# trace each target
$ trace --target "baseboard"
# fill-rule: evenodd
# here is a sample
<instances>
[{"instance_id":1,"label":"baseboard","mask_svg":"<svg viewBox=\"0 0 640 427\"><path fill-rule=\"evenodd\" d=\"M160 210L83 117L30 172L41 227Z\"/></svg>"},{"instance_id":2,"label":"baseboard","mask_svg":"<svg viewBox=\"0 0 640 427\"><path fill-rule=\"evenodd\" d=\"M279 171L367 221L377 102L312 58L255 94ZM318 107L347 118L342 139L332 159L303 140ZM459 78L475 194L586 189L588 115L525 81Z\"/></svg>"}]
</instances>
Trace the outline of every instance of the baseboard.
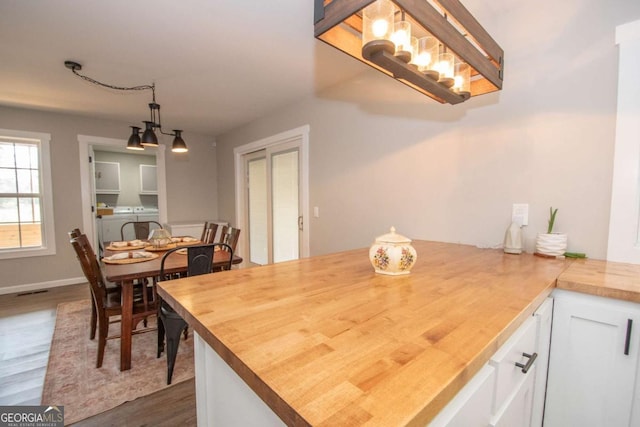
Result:
<instances>
[{"instance_id":1,"label":"baseboard","mask_svg":"<svg viewBox=\"0 0 640 427\"><path fill-rule=\"evenodd\" d=\"M0 295L8 294L17 293L29 292L39 290L49 289L57 287L83 283L87 282L86 278L82 277L78 277L74 278L64 279L59 280L36 283L19 285L4 287L0 287Z\"/></svg>"}]
</instances>

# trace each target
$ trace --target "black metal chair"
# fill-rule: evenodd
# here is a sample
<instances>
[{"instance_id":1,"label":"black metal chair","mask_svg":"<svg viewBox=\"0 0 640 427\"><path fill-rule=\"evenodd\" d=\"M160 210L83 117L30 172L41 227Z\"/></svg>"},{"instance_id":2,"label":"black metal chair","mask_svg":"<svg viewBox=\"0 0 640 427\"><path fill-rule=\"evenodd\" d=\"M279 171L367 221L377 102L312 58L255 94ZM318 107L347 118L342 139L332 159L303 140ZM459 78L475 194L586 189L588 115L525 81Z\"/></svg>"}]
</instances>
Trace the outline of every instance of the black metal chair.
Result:
<instances>
[{"instance_id":1,"label":"black metal chair","mask_svg":"<svg viewBox=\"0 0 640 427\"><path fill-rule=\"evenodd\" d=\"M157 357L159 358L165 348L164 341L166 335L167 367L167 384L171 384L172 377L180 339L180 335L185 331L185 340L187 336L188 323L165 301L161 299L158 311L158 334ZM211 273L213 265L213 259L216 248L220 250L228 251L230 254L228 265L223 266L226 269L231 269L233 257L233 250L229 245L222 243L213 243L204 245L188 246L185 248L175 248L168 251L164 254L161 263L159 281L172 280L181 276L165 271L165 262L169 256L183 256L180 254L173 254L179 250L186 250L187 262L188 266L186 276L193 276Z\"/></svg>"},{"instance_id":2,"label":"black metal chair","mask_svg":"<svg viewBox=\"0 0 640 427\"><path fill-rule=\"evenodd\" d=\"M162 228L162 226L159 222L155 221L130 221L124 223L121 227L121 240L125 241L125 228L132 223L134 232L135 239L146 240L149 236L150 231L155 228Z\"/></svg>"}]
</instances>

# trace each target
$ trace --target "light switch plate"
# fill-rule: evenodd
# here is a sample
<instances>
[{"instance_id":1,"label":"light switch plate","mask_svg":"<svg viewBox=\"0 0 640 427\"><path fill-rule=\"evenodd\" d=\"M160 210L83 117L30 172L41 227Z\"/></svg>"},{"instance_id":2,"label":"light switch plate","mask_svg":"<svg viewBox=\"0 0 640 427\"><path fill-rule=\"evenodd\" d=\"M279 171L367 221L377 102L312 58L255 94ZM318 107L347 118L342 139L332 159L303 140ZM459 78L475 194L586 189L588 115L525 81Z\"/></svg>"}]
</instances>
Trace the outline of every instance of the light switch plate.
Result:
<instances>
[{"instance_id":1,"label":"light switch plate","mask_svg":"<svg viewBox=\"0 0 640 427\"><path fill-rule=\"evenodd\" d=\"M528 219L529 205L525 203L514 203L512 210L512 221L522 226L528 226Z\"/></svg>"}]
</instances>

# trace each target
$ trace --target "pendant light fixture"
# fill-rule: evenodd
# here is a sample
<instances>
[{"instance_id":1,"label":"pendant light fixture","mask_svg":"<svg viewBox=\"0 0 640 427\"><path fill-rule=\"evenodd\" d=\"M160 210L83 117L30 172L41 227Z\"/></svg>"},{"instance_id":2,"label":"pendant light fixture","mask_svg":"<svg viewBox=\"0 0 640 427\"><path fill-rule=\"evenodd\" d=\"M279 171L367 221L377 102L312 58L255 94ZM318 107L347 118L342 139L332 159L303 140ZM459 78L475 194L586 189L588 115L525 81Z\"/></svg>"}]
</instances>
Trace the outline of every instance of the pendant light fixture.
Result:
<instances>
[{"instance_id":1,"label":"pendant light fixture","mask_svg":"<svg viewBox=\"0 0 640 427\"><path fill-rule=\"evenodd\" d=\"M131 126L132 132L128 140L127 149L134 150L143 150L147 147L158 147L158 140L154 130L157 129L162 134L174 137L172 145L172 152L183 153L188 151L186 144L182 137L182 130L173 130L173 133L166 133L162 129L160 114L160 105L156 103L155 94L155 83L151 85L144 85L129 87L121 87L103 83L79 73L82 68L81 64L69 60L64 62L66 68L70 69L75 75L90 83L111 89L123 91L152 90L152 102L148 104L150 111L150 120L144 121L145 127L144 131L140 137L141 128L136 126Z\"/></svg>"},{"instance_id":2,"label":"pendant light fixture","mask_svg":"<svg viewBox=\"0 0 640 427\"><path fill-rule=\"evenodd\" d=\"M315 37L361 61L441 103L458 104L474 96L502 90L504 57L503 50L462 4L456 0L315 0L315 10L314 29Z\"/></svg>"}]
</instances>

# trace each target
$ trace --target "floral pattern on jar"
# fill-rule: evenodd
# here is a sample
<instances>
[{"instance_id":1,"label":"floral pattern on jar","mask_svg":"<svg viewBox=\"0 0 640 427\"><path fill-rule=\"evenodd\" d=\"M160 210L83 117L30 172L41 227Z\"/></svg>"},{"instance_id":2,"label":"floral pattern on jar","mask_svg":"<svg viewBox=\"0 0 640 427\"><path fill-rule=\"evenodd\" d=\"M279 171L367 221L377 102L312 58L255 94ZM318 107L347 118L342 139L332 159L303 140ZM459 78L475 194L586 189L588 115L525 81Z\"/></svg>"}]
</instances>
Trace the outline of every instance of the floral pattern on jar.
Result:
<instances>
[{"instance_id":1,"label":"floral pattern on jar","mask_svg":"<svg viewBox=\"0 0 640 427\"><path fill-rule=\"evenodd\" d=\"M413 265L414 261L414 255L410 250L406 248L402 248L402 254L400 259L399 268L401 270L405 270L409 268Z\"/></svg>"},{"instance_id":2,"label":"floral pattern on jar","mask_svg":"<svg viewBox=\"0 0 640 427\"><path fill-rule=\"evenodd\" d=\"M381 270L386 270L389 264L389 257L387 253L387 249L382 246L377 249L377 250L374 256L374 261L375 267Z\"/></svg>"}]
</instances>

